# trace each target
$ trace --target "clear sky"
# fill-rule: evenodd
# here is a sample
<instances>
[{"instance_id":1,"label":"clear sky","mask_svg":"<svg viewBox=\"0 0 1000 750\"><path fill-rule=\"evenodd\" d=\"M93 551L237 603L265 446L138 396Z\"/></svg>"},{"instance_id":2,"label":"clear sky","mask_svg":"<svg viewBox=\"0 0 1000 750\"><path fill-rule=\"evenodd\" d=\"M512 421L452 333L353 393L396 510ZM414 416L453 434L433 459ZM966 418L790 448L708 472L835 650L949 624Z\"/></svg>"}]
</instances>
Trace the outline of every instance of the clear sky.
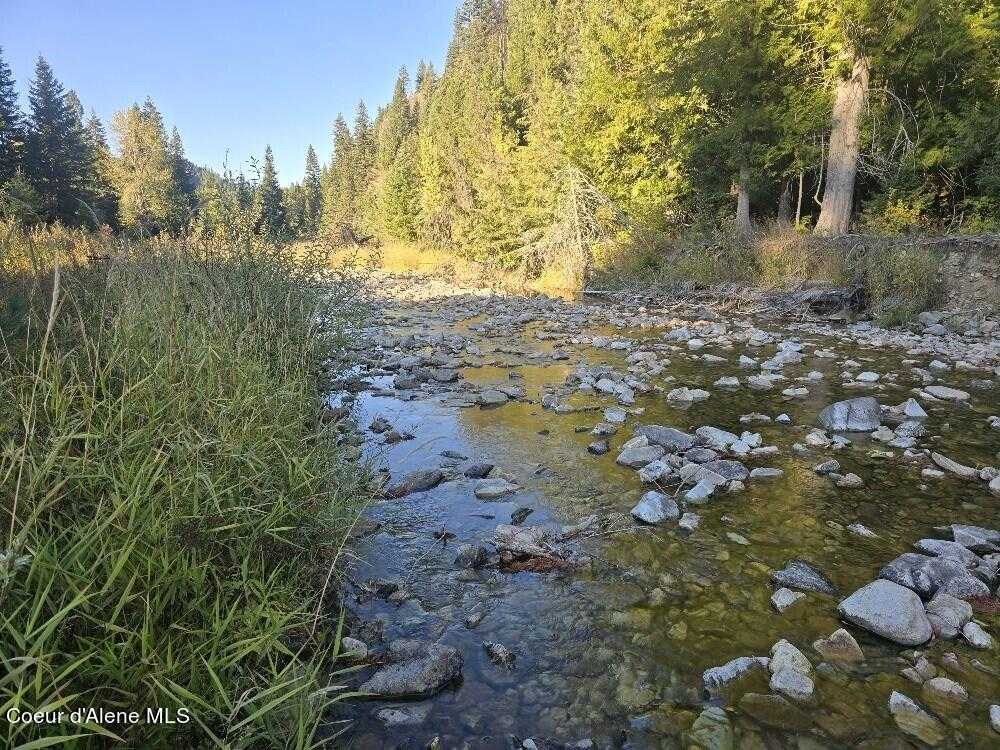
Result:
<instances>
[{"instance_id":1,"label":"clear sky","mask_svg":"<svg viewBox=\"0 0 1000 750\"><path fill-rule=\"evenodd\" d=\"M330 156L332 121L341 110L351 121L358 99L364 98L372 114L390 99L398 67L406 64L412 77L420 58L442 68L458 0L131 0L0 0L0 47L13 72L24 104L36 57L44 55L65 87L75 89L88 113L93 108L106 124L114 112L151 95L169 126L179 127L190 160L219 169L228 157L230 167L237 170L251 154L260 159L267 144L271 144L282 183L301 179L306 147L312 142L323 162Z\"/></svg>"}]
</instances>

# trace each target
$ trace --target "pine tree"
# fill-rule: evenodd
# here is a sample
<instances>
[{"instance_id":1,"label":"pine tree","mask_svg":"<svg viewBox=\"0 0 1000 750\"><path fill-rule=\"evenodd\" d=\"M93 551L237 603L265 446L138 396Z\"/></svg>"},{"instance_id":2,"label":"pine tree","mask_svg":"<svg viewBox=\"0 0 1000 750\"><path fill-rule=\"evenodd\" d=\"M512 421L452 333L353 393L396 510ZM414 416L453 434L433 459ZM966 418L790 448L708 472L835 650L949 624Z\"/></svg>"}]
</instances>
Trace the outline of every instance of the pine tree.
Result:
<instances>
[{"instance_id":1,"label":"pine tree","mask_svg":"<svg viewBox=\"0 0 1000 750\"><path fill-rule=\"evenodd\" d=\"M98 224L114 225L117 221L117 199L111 179L112 171L112 158L103 124L93 111L84 127L84 139L88 153L90 167L87 191L91 197L91 207L94 212Z\"/></svg>"},{"instance_id":2,"label":"pine tree","mask_svg":"<svg viewBox=\"0 0 1000 750\"><path fill-rule=\"evenodd\" d=\"M343 116L338 114L333 127L333 155L325 176L322 217L324 226L328 232L336 236L344 226L350 224L354 215L356 206L351 173L354 148L353 136Z\"/></svg>"},{"instance_id":3,"label":"pine tree","mask_svg":"<svg viewBox=\"0 0 1000 750\"><path fill-rule=\"evenodd\" d=\"M313 236L321 224L323 205L323 193L321 181L321 172L319 162L313 146L311 144L307 150L305 164L305 173L302 185L302 207L303 213L302 226L306 236Z\"/></svg>"},{"instance_id":4,"label":"pine tree","mask_svg":"<svg viewBox=\"0 0 1000 750\"><path fill-rule=\"evenodd\" d=\"M195 167L186 157L181 137L178 128L173 127L167 149L174 186L177 216L176 223L181 227L187 224L196 205L197 179L197 172Z\"/></svg>"},{"instance_id":5,"label":"pine tree","mask_svg":"<svg viewBox=\"0 0 1000 750\"><path fill-rule=\"evenodd\" d=\"M0 48L0 186L14 177L21 165L25 138L23 118L18 105L14 79L11 70L2 58L2 48Z\"/></svg>"},{"instance_id":6,"label":"pine tree","mask_svg":"<svg viewBox=\"0 0 1000 750\"><path fill-rule=\"evenodd\" d=\"M278 238L285 234L286 230L285 212L281 188L278 182L271 148L268 144L265 151L263 166L256 192L255 205L257 220L257 229L259 233L272 239Z\"/></svg>"},{"instance_id":7,"label":"pine tree","mask_svg":"<svg viewBox=\"0 0 1000 750\"><path fill-rule=\"evenodd\" d=\"M68 98L61 84L55 77L51 68L43 58L39 58L29 95L30 111L26 153L26 175L42 198L47 216L70 223L76 222L81 213L80 198L84 196L87 180L86 146L83 142L83 129L75 96Z\"/></svg>"}]
</instances>

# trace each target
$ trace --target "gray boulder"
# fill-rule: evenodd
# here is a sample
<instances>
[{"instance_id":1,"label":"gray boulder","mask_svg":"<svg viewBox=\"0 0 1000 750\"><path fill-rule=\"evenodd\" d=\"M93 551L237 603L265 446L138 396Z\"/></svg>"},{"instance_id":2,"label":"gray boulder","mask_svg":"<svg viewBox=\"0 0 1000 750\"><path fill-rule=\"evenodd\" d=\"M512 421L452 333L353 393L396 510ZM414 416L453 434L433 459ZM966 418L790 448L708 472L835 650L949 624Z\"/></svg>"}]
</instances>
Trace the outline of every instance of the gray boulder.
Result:
<instances>
[{"instance_id":1,"label":"gray boulder","mask_svg":"<svg viewBox=\"0 0 1000 750\"><path fill-rule=\"evenodd\" d=\"M878 578L889 580L913 590L927 600L940 590L962 599L990 595L990 590L984 583L970 573L964 564L956 560L942 557L932 557L915 553L904 553L893 560L879 571Z\"/></svg>"},{"instance_id":2,"label":"gray boulder","mask_svg":"<svg viewBox=\"0 0 1000 750\"><path fill-rule=\"evenodd\" d=\"M943 592L937 594L926 606L926 613L935 635L940 638L947 639L955 639L965 625L972 620L973 610L970 603Z\"/></svg>"},{"instance_id":3,"label":"gray boulder","mask_svg":"<svg viewBox=\"0 0 1000 750\"><path fill-rule=\"evenodd\" d=\"M680 516L680 510L676 502L672 497L656 491L651 491L644 494L637 505L630 512L632 517L644 523L654 525L669 520L677 520Z\"/></svg>"},{"instance_id":4,"label":"gray boulder","mask_svg":"<svg viewBox=\"0 0 1000 750\"><path fill-rule=\"evenodd\" d=\"M771 573L771 580L778 585L797 590L812 591L828 594L836 594L837 590L833 585L824 575L809 564L800 560L792 560L787 562L785 568Z\"/></svg>"},{"instance_id":5,"label":"gray boulder","mask_svg":"<svg viewBox=\"0 0 1000 750\"><path fill-rule=\"evenodd\" d=\"M927 642L933 635L932 626L926 615L920 598L912 590L888 580L879 579L857 590L838 605L838 612L842 618L869 631L901 645L915 646Z\"/></svg>"},{"instance_id":6,"label":"gray boulder","mask_svg":"<svg viewBox=\"0 0 1000 750\"><path fill-rule=\"evenodd\" d=\"M881 424L881 409L876 397L861 397L833 403L822 410L818 418L819 424L828 430L852 432L870 432L878 428Z\"/></svg>"},{"instance_id":7,"label":"gray boulder","mask_svg":"<svg viewBox=\"0 0 1000 750\"><path fill-rule=\"evenodd\" d=\"M397 640L389 644L386 656L387 663L358 688L361 693L390 697L429 697L461 677L463 666L463 657L454 647L416 640Z\"/></svg>"},{"instance_id":8,"label":"gray boulder","mask_svg":"<svg viewBox=\"0 0 1000 750\"><path fill-rule=\"evenodd\" d=\"M657 425L644 425L639 427L634 431L634 435L645 437L650 445L656 445L662 447L665 451L673 453L686 451L694 447L696 440L695 436L688 434L676 429Z\"/></svg>"},{"instance_id":9,"label":"gray boulder","mask_svg":"<svg viewBox=\"0 0 1000 750\"><path fill-rule=\"evenodd\" d=\"M702 464L702 467L719 475L730 481L741 481L745 480L749 477L750 473L746 466L738 461L730 460L714 460Z\"/></svg>"}]
</instances>

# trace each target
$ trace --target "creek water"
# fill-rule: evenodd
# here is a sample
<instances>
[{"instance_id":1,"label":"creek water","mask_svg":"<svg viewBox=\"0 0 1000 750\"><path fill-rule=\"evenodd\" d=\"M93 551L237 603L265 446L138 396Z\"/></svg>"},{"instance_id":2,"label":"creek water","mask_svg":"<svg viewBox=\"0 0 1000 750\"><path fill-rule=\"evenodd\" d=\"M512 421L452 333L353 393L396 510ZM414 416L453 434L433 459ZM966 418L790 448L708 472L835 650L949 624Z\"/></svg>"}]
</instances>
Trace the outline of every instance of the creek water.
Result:
<instances>
[{"instance_id":1,"label":"creek water","mask_svg":"<svg viewBox=\"0 0 1000 750\"><path fill-rule=\"evenodd\" d=\"M476 330L487 316L467 317L445 298L432 302L397 301L386 312L386 332L396 336L458 334L476 342L483 355L463 357L462 389L505 383L525 387L527 397L496 408L459 405L455 390L392 391L392 376L374 367L355 403L356 422L363 429L378 415L414 438L388 446L366 431L365 457L394 476L449 463L442 451L489 461L518 478L521 491L497 501L476 500L473 481L461 477L425 492L371 504L365 516L377 529L355 541L350 578L396 580L409 595L402 603L362 598L353 609L362 620L380 622L385 639L416 638L455 646L465 658L461 682L422 702L356 702L348 737L357 748L423 747L437 738L438 747L510 747L510 735L570 743L589 739L598 747L691 747L687 731L710 702L725 707L740 747L921 747L897 727L886 706L892 689L920 699L920 687L899 674L913 654L859 628L849 628L867 655L864 667L834 679L816 676L816 702L804 708L812 726L790 726L781 718L749 717L740 710L737 699L746 692L768 693L767 676L751 677L713 701L702 689L701 672L741 655L767 655L775 641L785 637L818 662L810 644L844 625L837 618L837 601L872 580L880 567L941 525L959 522L1000 529L1000 507L981 482L921 478L921 466L861 434L842 452L814 448L807 456L793 452L824 406L841 399L873 394L884 404L898 404L913 394L903 351L866 349L769 320L758 325L806 344L806 360L787 374L822 371L805 398L785 398L779 391L725 390L711 385L722 375L746 376L735 363L744 346L700 350L727 358L716 365L668 350L672 365L652 385L704 387L712 396L687 408L672 407L661 392L638 396L634 408L604 456L589 455L590 431L614 399L580 392L566 400L581 410L561 415L540 405L541 392L560 386L577 363L606 364L625 373L627 352L570 343L572 336L600 334L662 349L663 329L556 325L537 319L502 337ZM575 543L587 564L547 573L457 570L453 561L461 543L485 544L518 507L533 510L523 524L558 528L594 513L628 512L645 489L635 471L615 464L618 449L638 424L661 424L689 431L703 425L757 432L781 454L746 464L781 468L785 474L693 507L702 523L690 536L679 533L676 523L591 536ZM974 393L969 404L926 403L928 436L919 443L975 466L998 464L1000 431L987 428L986 417L998 410L997 393L977 388L976 375L955 372L947 383ZM956 652L964 670L955 677L971 694L967 704L942 718L948 732L943 747L998 748L1000 737L989 726L987 706L1000 700L1000 659L995 651L975 651L962 641L933 641L923 649L934 664L947 651ZM807 599L781 615L772 607L770 573L797 557L826 573L840 595L807 594ZM851 357L865 370L901 375L865 390L843 387L840 374ZM864 488L842 490L811 467L833 456L864 480ZM482 642L501 642L517 656L513 670L491 663ZM377 713L399 705L423 718L407 725L386 725ZM741 414L790 415L792 424L740 424ZM865 540L844 529L859 521L879 536ZM1000 617L976 613L979 620L1000 635ZM808 356L813 346L837 351L835 360ZM483 615L476 627L466 625L469 614Z\"/></svg>"}]
</instances>

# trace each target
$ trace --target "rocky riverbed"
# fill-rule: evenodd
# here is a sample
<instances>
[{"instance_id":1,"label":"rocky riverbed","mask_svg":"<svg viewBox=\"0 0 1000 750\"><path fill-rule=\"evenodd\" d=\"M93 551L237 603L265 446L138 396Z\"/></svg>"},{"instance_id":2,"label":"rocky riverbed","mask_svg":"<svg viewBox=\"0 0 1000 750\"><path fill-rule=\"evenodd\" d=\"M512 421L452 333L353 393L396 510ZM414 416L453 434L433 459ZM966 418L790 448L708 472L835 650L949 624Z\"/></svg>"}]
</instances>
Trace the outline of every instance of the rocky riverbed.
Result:
<instances>
[{"instance_id":1,"label":"rocky riverbed","mask_svg":"<svg viewBox=\"0 0 1000 750\"><path fill-rule=\"evenodd\" d=\"M351 705L349 735L358 747L873 748L1000 746L1000 604L995 597L1000 577L1000 325L930 312L905 331L808 315L780 318L674 303L573 300L493 294L430 278L379 276L373 280L381 313L355 354L357 378L340 398L352 411L364 455L384 479L384 497L370 506L354 541L345 600L350 610L350 659L361 668L349 679L371 699Z\"/></svg>"}]
</instances>

